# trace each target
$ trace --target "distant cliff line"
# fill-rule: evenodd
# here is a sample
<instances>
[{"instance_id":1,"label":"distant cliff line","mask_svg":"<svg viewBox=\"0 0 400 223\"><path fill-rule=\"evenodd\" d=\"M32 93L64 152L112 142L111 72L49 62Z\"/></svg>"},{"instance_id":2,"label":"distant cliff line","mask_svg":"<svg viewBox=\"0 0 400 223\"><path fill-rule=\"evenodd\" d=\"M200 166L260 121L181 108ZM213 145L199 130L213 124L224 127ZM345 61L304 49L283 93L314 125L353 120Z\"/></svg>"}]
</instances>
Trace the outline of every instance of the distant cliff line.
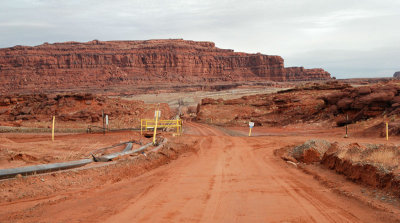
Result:
<instances>
[{"instance_id":1,"label":"distant cliff line","mask_svg":"<svg viewBox=\"0 0 400 223\"><path fill-rule=\"evenodd\" d=\"M301 67L295 67L285 68L283 58L279 56L274 56L236 52L230 49L222 49L215 47L215 43L176 39L164 39L162 40L128 41L101 41L95 40L83 43L79 42L67 42L50 44L46 43L35 47L23 46L17 46L0 49L0 83L2 91L33 90L64 89L80 87L96 87L100 88L110 85L133 85L143 83L171 82L188 83L196 83L248 81L286 81L319 80L331 79L330 74L322 69L305 69Z\"/></svg>"}]
</instances>

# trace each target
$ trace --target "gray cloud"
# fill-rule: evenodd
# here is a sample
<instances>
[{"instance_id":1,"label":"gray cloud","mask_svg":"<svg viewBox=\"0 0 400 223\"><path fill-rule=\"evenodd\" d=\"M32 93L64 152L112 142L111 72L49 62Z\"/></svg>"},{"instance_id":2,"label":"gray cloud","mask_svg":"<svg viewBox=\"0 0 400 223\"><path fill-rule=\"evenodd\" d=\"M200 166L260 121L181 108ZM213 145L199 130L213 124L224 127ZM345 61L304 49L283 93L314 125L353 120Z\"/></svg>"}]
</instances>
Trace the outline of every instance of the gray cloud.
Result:
<instances>
[{"instance_id":1,"label":"gray cloud","mask_svg":"<svg viewBox=\"0 0 400 223\"><path fill-rule=\"evenodd\" d=\"M196 1L192 0L176 0L172 1L152 0L143 1L135 0L71 0L67 1L49 0L13 0L15 1L0 1L0 47L7 47L15 45L38 45L44 42L87 41L94 39L107 40L132 39L178 38L214 41L218 47L234 49L237 51L261 53L284 56L287 66L323 67L334 75L340 78L364 76L368 77L391 76L395 71L400 70L398 58L400 58L400 32L397 28L400 17L400 0L363 0L328 0L322 1L300 0L221 0L217 1L209 0Z\"/></svg>"}]
</instances>

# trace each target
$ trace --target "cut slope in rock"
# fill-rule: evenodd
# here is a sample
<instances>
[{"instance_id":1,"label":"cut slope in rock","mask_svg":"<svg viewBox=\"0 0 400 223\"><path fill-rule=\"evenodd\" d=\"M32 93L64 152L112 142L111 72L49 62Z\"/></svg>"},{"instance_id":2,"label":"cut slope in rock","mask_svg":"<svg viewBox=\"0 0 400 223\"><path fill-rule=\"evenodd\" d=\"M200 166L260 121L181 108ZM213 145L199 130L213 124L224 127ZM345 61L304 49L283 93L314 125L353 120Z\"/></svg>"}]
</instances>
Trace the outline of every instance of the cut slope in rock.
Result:
<instances>
[{"instance_id":1,"label":"cut slope in rock","mask_svg":"<svg viewBox=\"0 0 400 223\"><path fill-rule=\"evenodd\" d=\"M0 49L0 88L4 92L18 91L33 92L51 90L69 89L91 87L105 88L115 86L142 83L166 83L170 82L181 83L198 83L224 81L270 80L274 81L330 79L330 74L322 69L284 68L284 60L279 56L272 56L260 54L250 54L238 52L228 49L217 48L213 42L202 42L177 39L166 39L164 40L130 41L100 41L96 40L84 43L76 42L69 42L50 44L46 43L35 47L23 46L18 46Z\"/></svg>"}]
</instances>

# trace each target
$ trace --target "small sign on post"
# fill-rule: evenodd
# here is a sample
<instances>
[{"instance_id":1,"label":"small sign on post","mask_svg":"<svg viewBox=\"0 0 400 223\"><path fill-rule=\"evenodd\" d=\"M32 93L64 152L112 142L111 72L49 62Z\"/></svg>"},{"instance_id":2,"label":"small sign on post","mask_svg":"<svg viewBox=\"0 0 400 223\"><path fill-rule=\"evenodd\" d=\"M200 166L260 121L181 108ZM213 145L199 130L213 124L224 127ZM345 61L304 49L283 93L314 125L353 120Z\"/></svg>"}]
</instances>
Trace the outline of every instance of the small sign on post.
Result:
<instances>
[{"instance_id":1,"label":"small sign on post","mask_svg":"<svg viewBox=\"0 0 400 223\"><path fill-rule=\"evenodd\" d=\"M108 131L109 122L108 115L105 116L106 126L106 127Z\"/></svg>"},{"instance_id":2,"label":"small sign on post","mask_svg":"<svg viewBox=\"0 0 400 223\"><path fill-rule=\"evenodd\" d=\"M249 126L250 128L249 132L249 136L251 136L251 131L254 126L254 122L249 122Z\"/></svg>"},{"instance_id":3,"label":"small sign on post","mask_svg":"<svg viewBox=\"0 0 400 223\"><path fill-rule=\"evenodd\" d=\"M156 118L158 113L158 118L162 117L161 116L161 111L157 110L159 111L155 111L155 113L154 117Z\"/></svg>"}]
</instances>

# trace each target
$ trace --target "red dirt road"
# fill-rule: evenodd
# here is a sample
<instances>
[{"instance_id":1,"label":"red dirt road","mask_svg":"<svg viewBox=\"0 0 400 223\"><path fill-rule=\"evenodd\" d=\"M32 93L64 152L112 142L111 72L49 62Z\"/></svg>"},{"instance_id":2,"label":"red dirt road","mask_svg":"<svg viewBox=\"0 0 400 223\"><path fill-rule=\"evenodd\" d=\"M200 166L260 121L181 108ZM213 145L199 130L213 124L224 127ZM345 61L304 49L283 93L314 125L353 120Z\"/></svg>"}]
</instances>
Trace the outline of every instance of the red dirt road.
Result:
<instances>
[{"instance_id":1,"label":"red dirt road","mask_svg":"<svg viewBox=\"0 0 400 223\"><path fill-rule=\"evenodd\" d=\"M340 195L323 186L312 177L278 159L273 154L273 150L281 147L284 137L233 137L209 126L192 123L188 123L188 136L198 139L198 149L196 153L184 155L175 161L132 179L123 179L119 182L104 185L91 191L84 191L65 197L51 198L39 204L37 200L33 204L16 203L4 208L10 210L32 210L22 222L392 222L400 219L397 209L393 208L391 213L375 209L361 202Z\"/></svg>"},{"instance_id":2,"label":"red dirt road","mask_svg":"<svg viewBox=\"0 0 400 223\"><path fill-rule=\"evenodd\" d=\"M272 152L258 151L257 143L261 140L256 138L230 137L215 129L200 124L191 124L192 131L204 136L201 140L200 149L197 155L180 160L168 168L155 186L132 200L130 204L122 211L110 217L106 222L249 222L373 222L386 221L380 218L379 213L359 203L340 197L326 189L310 177L294 169L284 166L273 157Z\"/></svg>"}]
</instances>

